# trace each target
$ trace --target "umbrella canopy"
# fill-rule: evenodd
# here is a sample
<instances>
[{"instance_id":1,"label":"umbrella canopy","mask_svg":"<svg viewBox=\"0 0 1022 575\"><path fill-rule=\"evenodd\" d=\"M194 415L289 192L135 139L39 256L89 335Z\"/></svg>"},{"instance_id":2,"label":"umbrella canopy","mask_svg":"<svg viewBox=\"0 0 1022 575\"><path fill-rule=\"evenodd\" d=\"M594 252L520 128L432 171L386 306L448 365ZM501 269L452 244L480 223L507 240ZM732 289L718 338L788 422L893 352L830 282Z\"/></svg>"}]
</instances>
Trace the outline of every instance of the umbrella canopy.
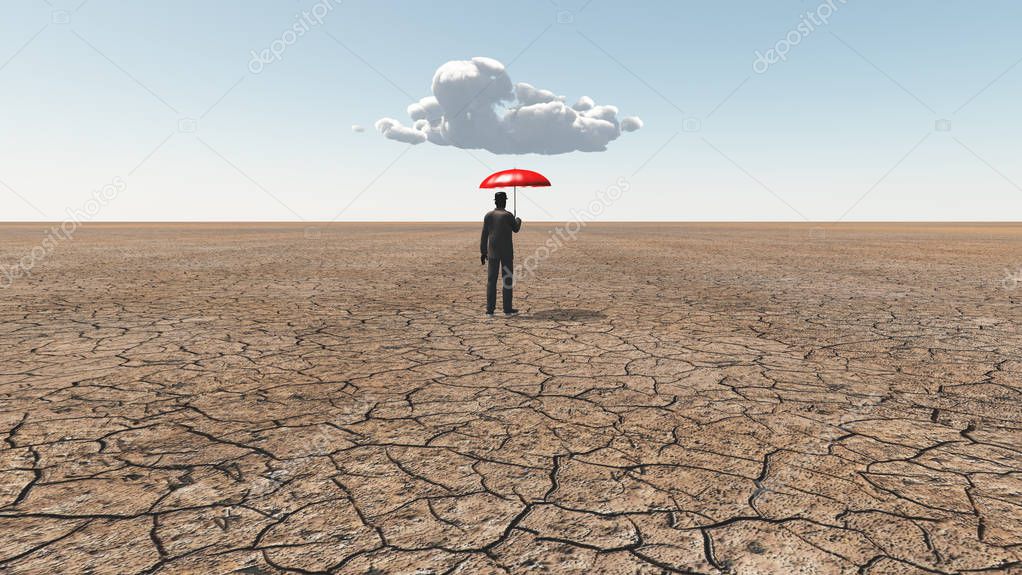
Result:
<instances>
[{"instance_id":1,"label":"umbrella canopy","mask_svg":"<svg viewBox=\"0 0 1022 575\"><path fill-rule=\"evenodd\" d=\"M551 185L550 181L544 176L534 171L518 169L512 169L497 172L489 176L480 184L480 188L526 187L547 187Z\"/></svg>"},{"instance_id":2,"label":"umbrella canopy","mask_svg":"<svg viewBox=\"0 0 1022 575\"><path fill-rule=\"evenodd\" d=\"M518 169L511 169L497 172L492 174L482 181L479 187L483 189L490 188L498 188L513 187L513 210L517 215L516 202L516 191L517 187L547 187L551 186L550 181L543 175L533 171Z\"/></svg>"}]
</instances>

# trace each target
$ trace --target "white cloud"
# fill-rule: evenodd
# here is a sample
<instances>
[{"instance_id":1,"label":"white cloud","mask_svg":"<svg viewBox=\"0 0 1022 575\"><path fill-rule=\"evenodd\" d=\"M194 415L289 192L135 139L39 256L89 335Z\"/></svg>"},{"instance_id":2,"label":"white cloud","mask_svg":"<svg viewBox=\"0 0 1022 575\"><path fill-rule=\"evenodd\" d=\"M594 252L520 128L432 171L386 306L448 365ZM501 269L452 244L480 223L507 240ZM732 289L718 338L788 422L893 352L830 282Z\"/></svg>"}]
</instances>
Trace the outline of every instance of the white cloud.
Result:
<instances>
[{"instance_id":1,"label":"white cloud","mask_svg":"<svg viewBox=\"0 0 1022 575\"><path fill-rule=\"evenodd\" d=\"M394 140L411 144L418 144L424 142L427 138L425 134L419 130L409 127L404 126L397 120L390 118L382 118L375 123L375 128L388 139Z\"/></svg>"},{"instance_id":2,"label":"white cloud","mask_svg":"<svg viewBox=\"0 0 1022 575\"><path fill-rule=\"evenodd\" d=\"M515 85L515 94L518 101L521 105L528 105L563 100L563 97L559 97L552 92L545 90L538 89L527 83L519 83Z\"/></svg>"},{"instance_id":3,"label":"white cloud","mask_svg":"<svg viewBox=\"0 0 1022 575\"><path fill-rule=\"evenodd\" d=\"M583 95L573 106L566 106L564 97L526 83L513 84L501 62L487 58L473 58L472 60L447 62L435 72L432 87L433 94L409 105L406 110L413 124L408 127L393 118L382 118L375 123L376 129L389 139L412 144L425 142L471 149L484 149L497 154L560 154L574 151L601 152L624 132L639 130L643 124L639 118L633 116L618 120L618 109L614 106L596 104L592 98Z\"/></svg>"},{"instance_id":4,"label":"white cloud","mask_svg":"<svg viewBox=\"0 0 1022 575\"><path fill-rule=\"evenodd\" d=\"M643 127L643 123L641 119L635 116L629 116L631 117L626 117L621 120L620 125L622 131L629 132L635 131L640 129Z\"/></svg>"},{"instance_id":5,"label":"white cloud","mask_svg":"<svg viewBox=\"0 0 1022 575\"><path fill-rule=\"evenodd\" d=\"M438 123L442 118L443 111L435 97L430 96L420 99L419 102L408 105L407 112L412 120L426 119L432 124Z\"/></svg>"},{"instance_id":6,"label":"white cloud","mask_svg":"<svg viewBox=\"0 0 1022 575\"><path fill-rule=\"evenodd\" d=\"M353 124L351 127L352 132L357 133L362 133L366 130L363 126L357 124Z\"/></svg>"},{"instance_id":7,"label":"white cloud","mask_svg":"<svg viewBox=\"0 0 1022 575\"><path fill-rule=\"evenodd\" d=\"M587 96L581 96L577 101L572 107L577 111L585 111L590 109L596 105L593 99Z\"/></svg>"}]
</instances>

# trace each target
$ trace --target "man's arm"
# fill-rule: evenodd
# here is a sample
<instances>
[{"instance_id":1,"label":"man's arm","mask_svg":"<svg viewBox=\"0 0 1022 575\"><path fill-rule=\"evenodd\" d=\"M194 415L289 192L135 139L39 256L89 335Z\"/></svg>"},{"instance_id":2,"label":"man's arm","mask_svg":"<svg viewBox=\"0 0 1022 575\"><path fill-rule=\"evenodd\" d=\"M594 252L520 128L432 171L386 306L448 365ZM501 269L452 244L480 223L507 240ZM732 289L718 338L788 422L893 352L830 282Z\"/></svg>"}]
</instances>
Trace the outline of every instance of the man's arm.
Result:
<instances>
[{"instance_id":1,"label":"man's arm","mask_svg":"<svg viewBox=\"0 0 1022 575\"><path fill-rule=\"evenodd\" d=\"M484 262L488 251L488 241L490 230L490 219L488 214L484 219L480 243L481 260Z\"/></svg>"}]
</instances>

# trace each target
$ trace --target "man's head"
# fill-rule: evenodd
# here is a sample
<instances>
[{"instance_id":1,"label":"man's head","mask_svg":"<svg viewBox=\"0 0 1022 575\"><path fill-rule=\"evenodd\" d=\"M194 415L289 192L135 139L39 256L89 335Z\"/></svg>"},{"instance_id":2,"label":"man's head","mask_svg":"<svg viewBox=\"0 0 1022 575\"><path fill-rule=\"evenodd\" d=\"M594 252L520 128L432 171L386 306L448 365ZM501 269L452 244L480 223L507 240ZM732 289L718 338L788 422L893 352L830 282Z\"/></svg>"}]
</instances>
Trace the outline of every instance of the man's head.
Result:
<instances>
[{"instance_id":1,"label":"man's head","mask_svg":"<svg viewBox=\"0 0 1022 575\"><path fill-rule=\"evenodd\" d=\"M494 201L497 208L505 208L507 201L507 195L505 192L501 191L496 193L495 192Z\"/></svg>"}]
</instances>

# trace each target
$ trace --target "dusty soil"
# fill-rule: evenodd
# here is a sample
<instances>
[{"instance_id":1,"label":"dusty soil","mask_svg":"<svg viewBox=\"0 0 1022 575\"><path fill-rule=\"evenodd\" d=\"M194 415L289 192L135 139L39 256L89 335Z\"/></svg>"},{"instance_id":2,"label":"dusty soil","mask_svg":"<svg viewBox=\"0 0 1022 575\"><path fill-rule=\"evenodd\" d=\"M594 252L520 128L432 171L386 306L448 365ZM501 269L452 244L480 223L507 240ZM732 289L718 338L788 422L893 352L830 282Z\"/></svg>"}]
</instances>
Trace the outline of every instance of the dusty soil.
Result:
<instances>
[{"instance_id":1,"label":"dusty soil","mask_svg":"<svg viewBox=\"0 0 1022 575\"><path fill-rule=\"evenodd\" d=\"M318 573L387 574L590 573L825 574L1020 573L1022 562L1022 226L591 224L543 258L518 284L520 318L486 320L476 224L252 225L93 225L58 243L0 297L0 573ZM0 260L9 266L43 240L41 225L2 225ZM552 226L526 224L516 250L520 264L548 239Z\"/></svg>"}]
</instances>

